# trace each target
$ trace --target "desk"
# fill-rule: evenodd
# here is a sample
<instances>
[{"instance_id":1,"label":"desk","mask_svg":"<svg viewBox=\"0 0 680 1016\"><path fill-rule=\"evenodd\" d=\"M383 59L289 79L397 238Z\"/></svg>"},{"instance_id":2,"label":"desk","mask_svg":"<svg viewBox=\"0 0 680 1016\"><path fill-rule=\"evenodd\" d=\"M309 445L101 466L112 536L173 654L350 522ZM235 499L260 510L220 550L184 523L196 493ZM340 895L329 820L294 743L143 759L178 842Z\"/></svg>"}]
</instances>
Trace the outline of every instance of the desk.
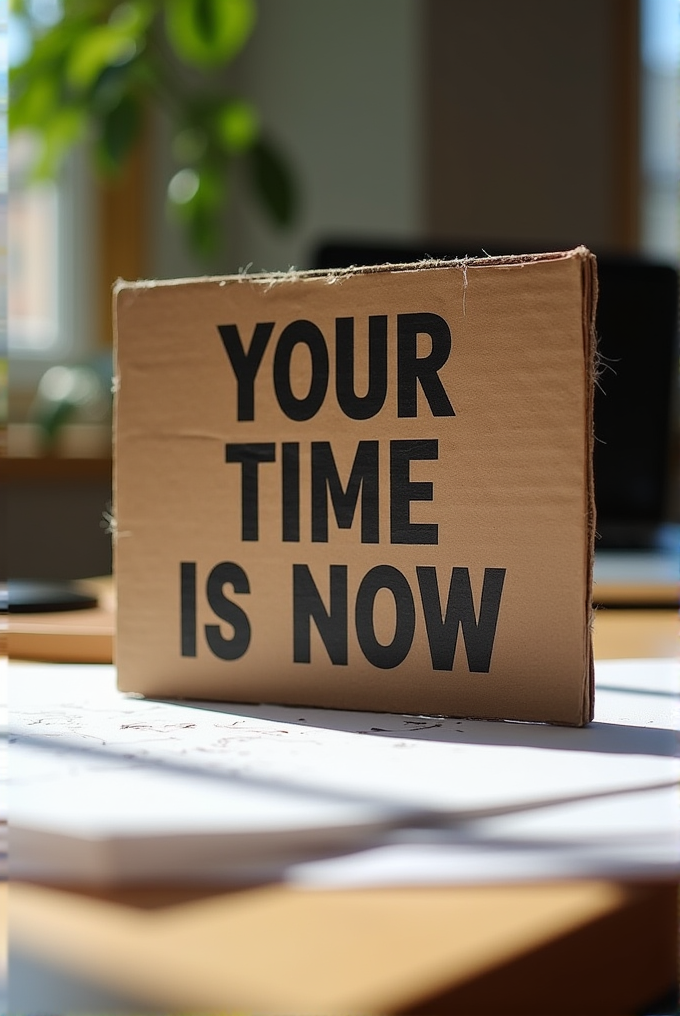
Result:
<instances>
[{"instance_id":1,"label":"desk","mask_svg":"<svg viewBox=\"0 0 680 1016\"><path fill-rule=\"evenodd\" d=\"M327 891L268 885L230 892L184 886L87 890L13 884L9 897L17 977L39 966L42 982L33 985L50 996L53 1011L255 1011L276 1014L434 1013L538 1016L636 1013L668 991L676 976L676 887L669 882L649 884L595 880L531 885L458 886ZM597 655L609 655L623 634L630 639L625 656L633 655L638 632L637 656L666 655L675 627L675 612L608 612L599 613L594 626Z\"/></svg>"},{"instance_id":2,"label":"desk","mask_svg":"<svg viewBox=\"0 0 680 1016\"><path fill-rule=\"evenodd\" d=\"M564 885L304 892L273 887L194 898L187 892L117 894L103 898L28 886L11 887L11 937L51 963L41 971L47 984L39 998L86 1011L220 1011L277 1013L281 1016L343 1016L385 1013L423 1013L539 1016L634 1013L670 988L674 980L675 892L671 885L637 886L597 882Z\"/></svg>"},{"instance_id":3,"label":"desk","mask_svg":"<svg viewBox=\"0 0 680 1016\"><path fill-rule=\"evenodd\" d=\"M646 609L621 609L601 608L596 612L593 630L594 653L596 659L663 658L673 659L678 657L680 628L677 609L650 610Z\"/></svg>"}]
</instances>

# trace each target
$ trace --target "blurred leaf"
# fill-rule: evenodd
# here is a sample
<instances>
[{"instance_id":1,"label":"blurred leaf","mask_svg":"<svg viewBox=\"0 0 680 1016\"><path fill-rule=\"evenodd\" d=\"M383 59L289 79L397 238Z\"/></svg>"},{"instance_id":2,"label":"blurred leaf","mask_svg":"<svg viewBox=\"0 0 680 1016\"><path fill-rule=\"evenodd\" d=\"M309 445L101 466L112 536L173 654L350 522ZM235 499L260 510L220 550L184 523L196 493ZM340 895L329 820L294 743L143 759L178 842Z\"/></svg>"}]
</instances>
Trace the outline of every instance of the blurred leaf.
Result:
<instances>
[{"instance_id":1,"label":"blurred leaf","mask_svg":"<svg viewBox=\"0 0 680 1016\"><path fill-rule=\"evenodd\" d=\"M214 214L207 208L199 204L193 207L192 212L185 225L192 248L201 256L207 258L217 250L220 242L220 232Z\"/></svg>"},{"instance_id":2,"label":"blurred leaf","mask_svg":"<svg viewBox=\"0 0 680 1016\"><path fill-rule=\"evenodd\" d=\"M248 156L253 182L257 195L272 219L279 226L290 225L296 213L297 198L291 173L283 159L264 140L258 140L248 152Z\"/></svg>"},{"instance_id":3,"label":"blurred leaf","mask_svg":"<svg viewBox=\"0 0 680 1016\"><path fill-rule=\"evenodd\" d=\"M176 134L172 143L172 154L179 164L198 162L205 154L207 149L207 138L204 130L199 127L187 127Z\"/></svg>"},{"instance_id":4,"label":"blurred leaf","mask_svg":"<svg viewBox=\"0 0 680 1016\"><path fill-rule=\"evenodd\" d=\"M13 97L12 101L9 105L9 126L11 130L44 124L58 106L59 92L57 81L54 77L45 75L31 80L23 91Z\"/></svg>"},{"instance_id":5,"label":"blurred leaf","mask_svg":"<svg viewBox=\"0 0 680 1016\"><path fill-rule=\"evenodd\" d=\"M125 32L131 37L137 39L145 33L154 17L155 4L146 0L127 0L115 7L110 16L109 23Z\"/></svg>"},{"instance_id":6,"label":"blurred leaf","mask_svg":"<svg viewBox=\"0 0 680 1016\"><path fill-rule=\"evenodd\" d=\"M142 121L141 105L136 96L127 94L101 119L101 132L97 142L97 153L99 165L105 173L112 174L119 172L127 156L133 147L140 134Z\"/></svg>"},{"instance_id":7,"label":"blurred leaf","mask_svg":"<svg viewBox=\"0 0 680 1016\"><path fill-rule=\"evenodd\" d=\"M222 107L214 118L219 141L228 152L239 153L245 151L254 144L259 134L259 118L253 105L245 100L239 99L233 99Z\"/></svg>"},{"instance_id":8,"label":"blurred leaf","mask_svg":"<svg viewBox=\"0 0 680 1016\"><path fill-rule=\"evenodd\" d=\"M217 249L221 241L222 229L221 215L228 198L228 181L226 172L213 163L206 163L197 171L193 169L180 171L172 180L169 189L169 203L186 231L193 248L202 256L207 257ZM177 181L184 173L191 174L191 181L187 175L186 200L181 200L182 196L181 192L184 181ZM178 185L173 196L173 183Z\"/></svg>"},{"instance_id":9,"label":"blurred leaf","mask_svg":"<svg viewBox=\"0 0 680 1016\"><path fill-rule=\"evenodd\" d=\"M97 121L107 116L109 112L121 102L124 95L128 90L129 76L129 67L107 66L102 72L97 79L93 87L87 94L88 106L93 119Z\"/></svg>"},{"instance_id":10,"label":"blurred leaf","mask_svg":"<svg viewBox=\"0 0 680 1016\"><path fill-rule=\"evenodd\" d=\"M86 127L87 119L87 114L84 108L72 106L62 106L50 119L45 125L42 134L42 150L38 158L33 174L38 178L47 178L55 176L65 156L72 146L82 138Z\"/></svg>"},{"instance_id":11,"label":"blurred leaf","mask_svg":"<svg viewBox=\"0 0 680 1016\"><path fill-rule=\"evenodd\" d=\"M168 39L179 57L188 63L200 67L213 67L226 64L242 49L250 35L255 23L255 0L168 0L165 4L165 22Z\"/></svg>"},{"instance_id":12,"label":"blurred leaf","mask_svg":"<svg viewBox=\"0 0 680 1016\"><path fill-rule=\"evenodd\" d=\"M77 89L84 90L90 87L104 70L105 68L126 63L135 55L137 48L134 39L127 33L109 25L104 25L92 29L75 43L68 62L66 71L69 84Z\"/></svg>"},{"instance_id":13,"label":"blurred leaf","mask_svg":"<svg viewBox=\"0 0 680 1016\"><path fill-rule=\"evenodd\" d=\"M226 205L227 189L227 174L225 169L214 164L205 164L198 170L199 185L192 203L195 207L200 207L213 214L217 212Z\"/></svg>"},{"instance_id":14,"label":"blurred leaf","mask_svg":"<svg viewBox=\"0 0 680 1016\"><path fill-rule=\"evenodd\" d=\"M27 60L16 69L16 73L21 73L24 69L32 76L38 73L62 68L77 41L92 28L91 22L80 14L74 13L73 17L65 18L43 33L34 37L33 47Z\"/></svg>"}]
</instances>

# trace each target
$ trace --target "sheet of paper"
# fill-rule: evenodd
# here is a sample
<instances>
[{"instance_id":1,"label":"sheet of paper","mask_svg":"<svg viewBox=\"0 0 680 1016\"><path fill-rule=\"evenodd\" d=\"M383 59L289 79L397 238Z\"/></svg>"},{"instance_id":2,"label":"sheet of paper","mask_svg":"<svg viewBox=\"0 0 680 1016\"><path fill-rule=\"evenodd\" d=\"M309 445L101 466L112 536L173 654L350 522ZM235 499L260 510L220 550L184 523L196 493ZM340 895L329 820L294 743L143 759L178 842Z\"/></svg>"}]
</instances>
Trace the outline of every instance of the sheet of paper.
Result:
<instances>
[{"instance_id":1,"label":"sheet of paper","mask_svg":"<svg viewBox=\"0 0 680 1016\"><path fill-rule=\"evenodd\" d=\"M11 668L11 865L14 873L90 878L228 877L277 868L299 882L459 880L550 874L590 874L621 871L660 872L673 868L679 855L677 792L669 787L678 779L678 671L672 660L599 662L596 721L585 729L261 705L161 702L129 697L115 691L113 667L28 665ZM442 812L450 821L447 828L433 828Z\"/></svg>"},{"instance_id":2,"label":"sheet of paper","mask_svg":"<svg viewBox=\"0 0 680 1016\"><path fill-rule=\"evenodd\" d=\"M677 878L680 868L680 803L677 787L629 793L626 797L563 805L467 825L447 832L427 830L392 835L385 843L341 857L297 864L288 869L287 880L299 886L339 888L412 884L421 885L480 882L501 882L603 877L608 878L660 877Z\"/></svg>"}]
</instances>

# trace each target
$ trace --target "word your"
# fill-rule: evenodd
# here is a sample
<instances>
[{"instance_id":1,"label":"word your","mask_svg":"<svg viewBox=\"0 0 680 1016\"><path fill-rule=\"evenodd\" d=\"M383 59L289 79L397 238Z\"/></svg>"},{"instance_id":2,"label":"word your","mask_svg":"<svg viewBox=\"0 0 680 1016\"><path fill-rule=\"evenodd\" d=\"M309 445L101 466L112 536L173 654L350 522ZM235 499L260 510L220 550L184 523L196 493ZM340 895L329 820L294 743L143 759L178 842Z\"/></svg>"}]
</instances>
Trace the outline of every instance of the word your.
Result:
<instances>
[{"instance_id":1,"label":"word your","mask_svg":"<svg viewBox=\"0 0 680 1016\"><path fill-rule=\"evenodd\" d=\"M419 601L422 612L433 670L453 670L459 628L462 632L470 672L489 673L506 571L504 568L485 568L478 614L475 609L469 570L463 566L451 568L446 604L443 609L436 567L419 565L415 570ZM358 645L365 659L377 668L390 669L402 663L411 649L416 629L416 602L409 580L398 568L379 564L368 571L359 584L354 604L354 626ZM293 595L292 651L294 663L311 663L311 626L313 621L331 663L340 667L348 664L349 621L348 570L346 565L329 565L327 606L308 567L304 564L293 564ZM224 593L226 585L236 594L251 594L250 583L244 569L234 562L220 562L209 572L205 588L206 601L216 617L230 626L232 633L227 637L219 624L204 624L204 635L208 647L215 656L226 661L237 660L245 654L251 642L251 625L245 610ZM198 642L197 603L197 567L195 562L182 562L180 566L180 608L181 656L196 657ZM386 590L393 598L395 619L393 636L387 644L378 640L375 628L375 601L380 590Z\"/></svg>"},{"instance_id":2,"label":"word your","mask_svg":"<svg viewBox=\"0 0 680 1016\"><path fill-rule=\"evenodd\" d=\"M406 418L418 416L418 384L421 388L434 417L456 416L438 373L448 359L451 349L451 333L447 323L440 315L422 312L397 315L396 328L397 363L396 368L397 416ZM326 340L320 328L310 320L296 320L284 327L278 338L273 359L273 383L279 407L288 418L295 421L305 421L314 417L323 405L329 385L330 361ZM355 386L354 317L335 318L335 387L338 406L349 419L364 420L376 416L384 406L388 389L388 315L374 315L368 317L368 388L365 395L357 395ZM242 422L255 420L255 384L265 352L275 327L275 322L261 322L256 324L247 352L236 324L217 325L218 330L237 382L237 419ZM293 355L298 347L306 347L311 363L311 378L308 392L302 396L294 393L291 372ZM418 357L418 334L430 335L431 348L427 355Z\"/></svg>"}]
</instances>

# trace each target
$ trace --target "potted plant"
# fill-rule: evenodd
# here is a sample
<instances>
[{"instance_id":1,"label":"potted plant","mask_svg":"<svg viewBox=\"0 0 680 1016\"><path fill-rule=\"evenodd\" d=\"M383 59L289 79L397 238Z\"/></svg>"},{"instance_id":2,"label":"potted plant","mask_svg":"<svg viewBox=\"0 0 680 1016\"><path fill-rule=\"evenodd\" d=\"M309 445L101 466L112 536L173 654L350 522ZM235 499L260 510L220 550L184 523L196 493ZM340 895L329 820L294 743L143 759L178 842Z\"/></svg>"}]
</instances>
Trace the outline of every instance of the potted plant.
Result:
<instances>
[{"instance_id":1,"label":"potted plant","mask_svg":"<svg viewBox=\"0 0 680 1016\"><path fill-rule=\"evenodd\" d=\"M264 131L256 107L242 95L227 91L223 69L243 50L257 20L255 0L67 0L50 5L57 15L44 18L46 6L25 0L12 0L12 17L27 39L26 53L10 71L10 132L29 129L39 140L35 175L55 176L67 152L78 143L88 144L98 173L113 177L121 172L141 136L150 109L162 108L171 123L173 155L178 167L168 186L168 207L180 218L194 251L207 256L218 247L222 235L221 218L232 194L231 181L239 163L256 199L274 224L285 225L293 220L296 202L292 175L284 159ZM35 14L43 9L42 22Z\"/></svg>"}]
</instances>

